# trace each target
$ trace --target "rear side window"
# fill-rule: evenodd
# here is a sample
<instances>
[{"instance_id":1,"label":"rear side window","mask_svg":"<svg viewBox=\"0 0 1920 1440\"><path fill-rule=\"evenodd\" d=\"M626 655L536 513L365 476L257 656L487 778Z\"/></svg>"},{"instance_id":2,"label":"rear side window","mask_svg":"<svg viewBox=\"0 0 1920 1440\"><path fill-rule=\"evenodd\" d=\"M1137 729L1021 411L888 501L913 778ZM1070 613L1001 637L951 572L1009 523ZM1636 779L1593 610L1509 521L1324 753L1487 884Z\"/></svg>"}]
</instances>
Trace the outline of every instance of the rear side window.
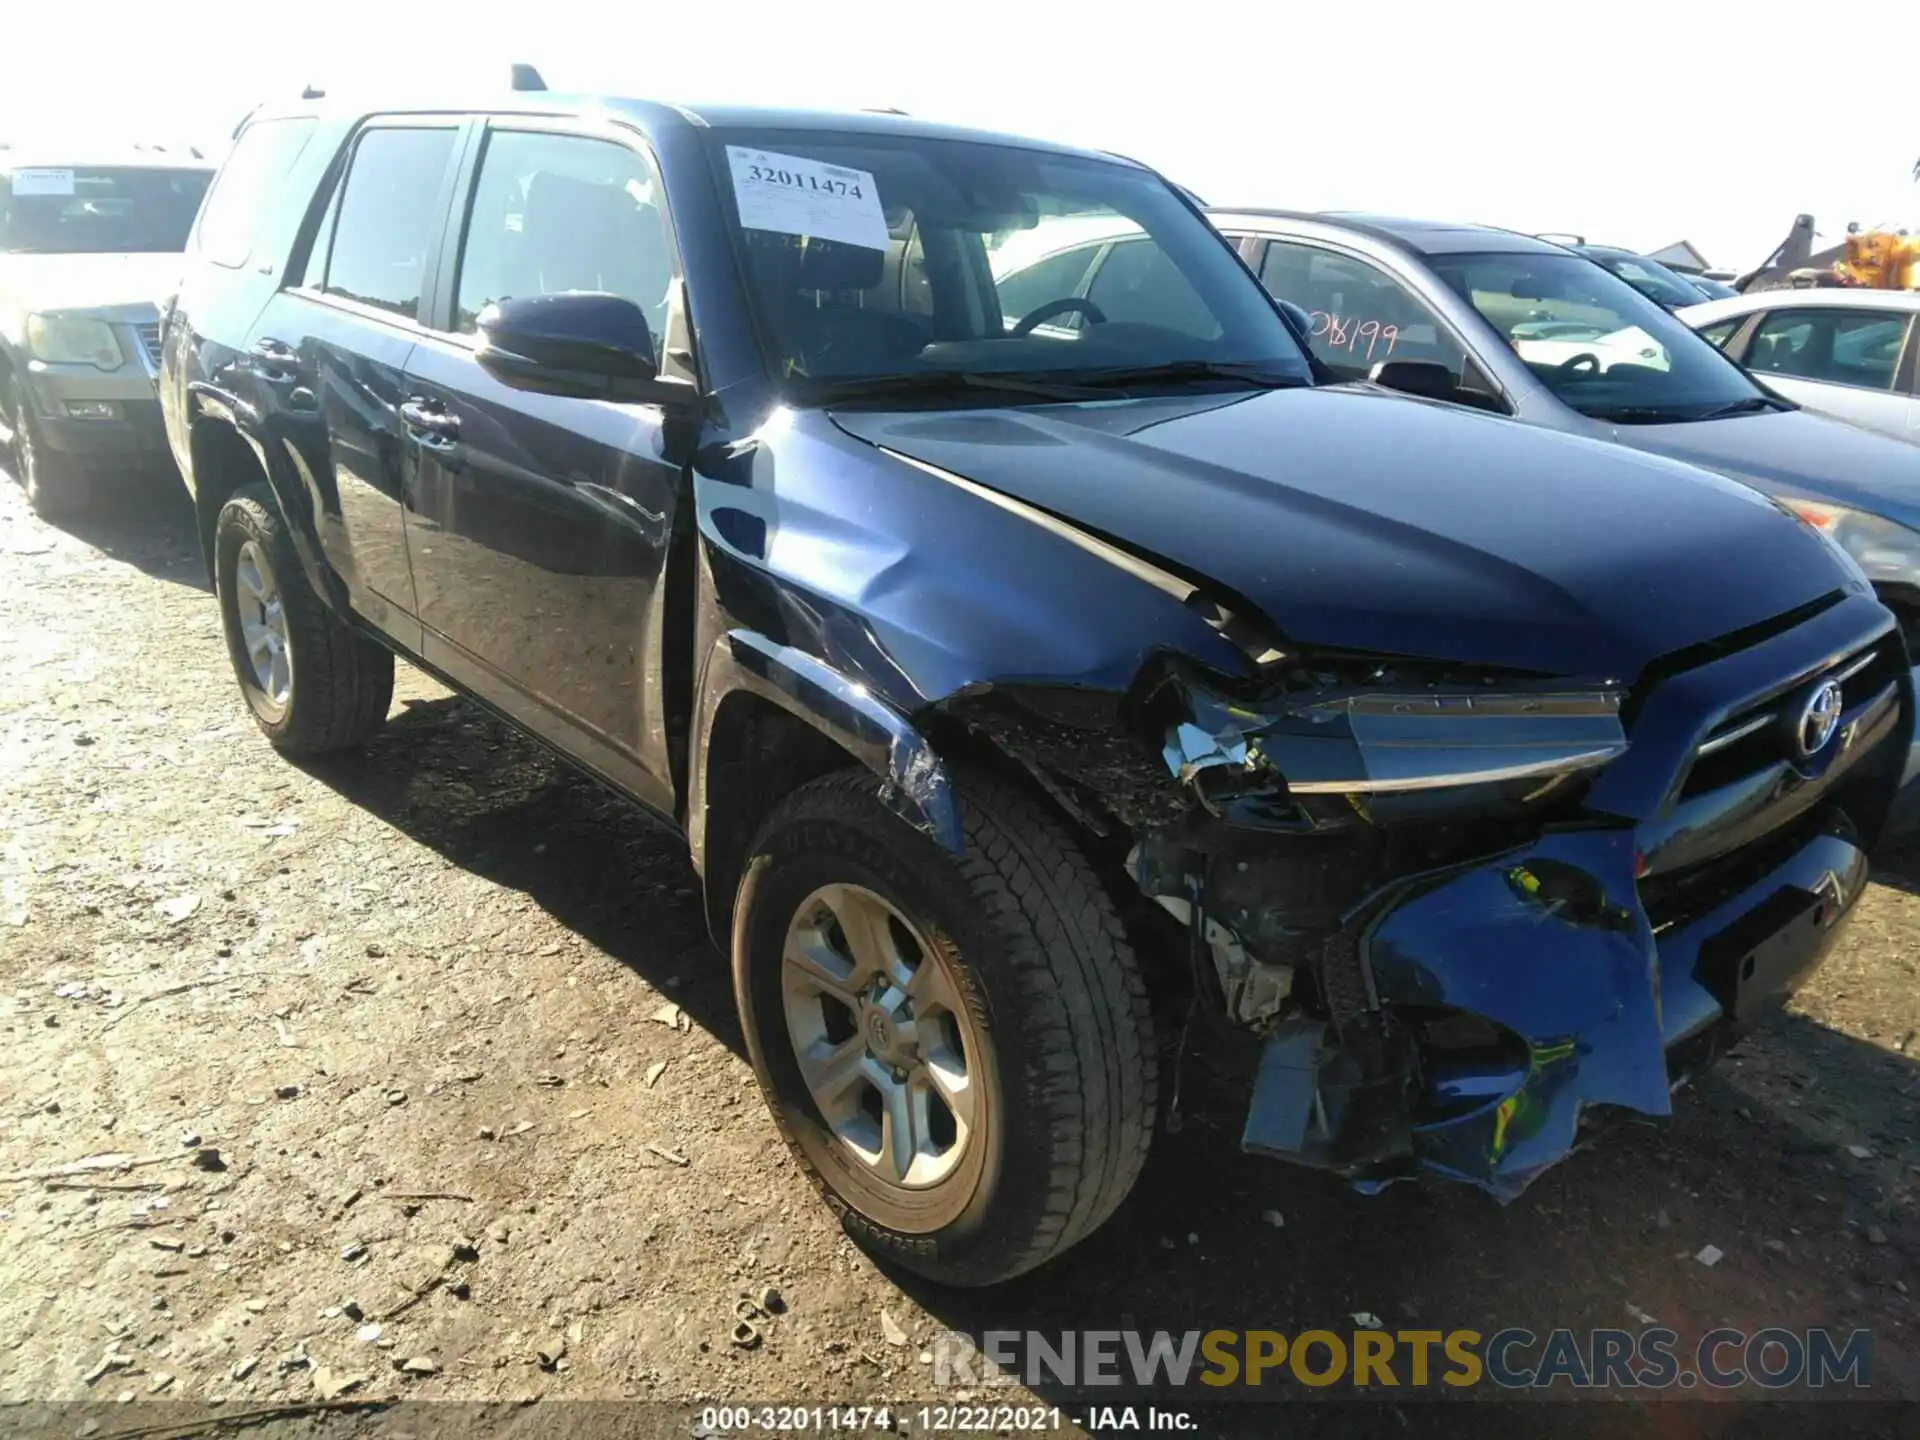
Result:
<instances>
[{"instance_id":1,"label":"rear side window","mask_svg":"<svg viewBox=\"0 0 1920 1440\"><path fill-rule=\"evenodd\" d=\"M196 244L200 255L215 264L234 269L247 263L268 213L268 203L274 191L301 155L317 123L308 117L257 122L244 130L219 173L200 213Z\"/></svg>"},{"instance_id":2,"label":"rear side window","mask_svg":"<svg viewBox=\"0 0 1920 1440\"><path fill-rule=\"evenodd\" d=\"M451 128L376 129L365 132L357 145L341 192L324 282L324 292L410 318L417 318L429 253L439 234L443 182L452 156L457 132Z\"/></svg>"}]
</instances>

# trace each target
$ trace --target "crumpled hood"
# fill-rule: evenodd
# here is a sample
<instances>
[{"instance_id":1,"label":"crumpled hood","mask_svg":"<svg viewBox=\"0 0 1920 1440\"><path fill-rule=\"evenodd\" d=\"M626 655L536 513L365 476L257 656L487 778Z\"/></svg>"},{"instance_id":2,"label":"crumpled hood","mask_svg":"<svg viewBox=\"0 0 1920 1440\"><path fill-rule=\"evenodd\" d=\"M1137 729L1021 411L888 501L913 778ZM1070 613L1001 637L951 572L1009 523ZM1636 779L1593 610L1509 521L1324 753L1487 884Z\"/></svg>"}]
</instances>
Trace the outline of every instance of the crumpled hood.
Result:
<instances>
[{"instance_id":1,"label":"crumpled hood","mask_svg":"<svg viewBox=\"0 0 1920 1440\"><path fill-rule=\"evenodd\" d=\"M97 312L108 318L139 320L156 318L158 301L175 288L184 270L184 256L179 253L130 253L122 254L0 254L0 304L24 312ZM103 313L139 310L140 314Z\"/></svg>"},{"instance_id":2,"label":"crumpled hood","mask_svg":"<svg viewBox=\"0 0 1920 1440\"><path fill-rule=\"evenodd\" d=\"M1707 467L1770 492L1824 498L1883 515L1920 529L1920 447L1831 417L1799 410L1746 415L1693 423L1618 427L1615 439L1637 449Z\"/></svg>"},{"instance_id":3,"label":"crumpled hood","mask_svg":"<svg viewBox=\"0 0 1920 1440\"><path fill-rule=\"evenodd\" d=\"M835 411L834 421L854 436L1022 499L1138 551L1261 612L1294 643L1629 681L1653 658L1763 621L1852 582L1821 539L1746 487L1630 450L1368 389L1342 387L935 413Z\"/></svg>"}]
</instances>

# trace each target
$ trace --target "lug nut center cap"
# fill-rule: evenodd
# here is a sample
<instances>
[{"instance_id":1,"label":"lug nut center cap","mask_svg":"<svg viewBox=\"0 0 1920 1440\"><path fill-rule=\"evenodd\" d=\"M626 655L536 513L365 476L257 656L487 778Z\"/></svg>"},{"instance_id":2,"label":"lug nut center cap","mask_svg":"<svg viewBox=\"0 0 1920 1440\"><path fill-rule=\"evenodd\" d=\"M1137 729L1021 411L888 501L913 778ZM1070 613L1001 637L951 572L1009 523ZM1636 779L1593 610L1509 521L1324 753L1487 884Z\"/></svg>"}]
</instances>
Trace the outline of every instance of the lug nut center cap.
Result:
<instances>
[{"instance_id":1,"label":"lug nut center cap","mask_svg":"<svg viewBox=\"0 0 1920 1440\"><path fill-rule=\"evenodd\" d=\"M867 1011L867 1048L877 1055L884 1055L893 1049L893 1022L888 1019L884 1010L875 1009Z\"/></svg>"}]
</instances>

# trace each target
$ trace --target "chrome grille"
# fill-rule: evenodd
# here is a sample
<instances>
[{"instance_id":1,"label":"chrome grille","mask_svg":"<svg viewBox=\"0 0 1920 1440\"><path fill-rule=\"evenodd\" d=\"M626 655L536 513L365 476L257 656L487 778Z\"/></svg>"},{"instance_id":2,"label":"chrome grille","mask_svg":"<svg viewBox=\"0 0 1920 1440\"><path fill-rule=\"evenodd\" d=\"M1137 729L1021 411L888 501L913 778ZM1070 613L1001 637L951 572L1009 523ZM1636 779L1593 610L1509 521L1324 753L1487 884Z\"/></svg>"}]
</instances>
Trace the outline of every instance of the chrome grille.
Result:
<instances>
[{"instance_id":1,"label":"chrome grille","mask_svg":"<svg viewBox=\"0 0 1920 1440\"><path fill-rule=\"evenodd\" d=\"M1728 717L1699 744L1680 794L1682 799L1730 784L1770 765L1798 758L1789 750L1790 710L1814 686L1831 680L1842 688L1844 713L1858 714L1863 706L1875 706L1895 692L1900 646L1891 635L1812 674L1801 677L1767 699Z\"/></svg>"},{"instance_id":2,"label":"chrome grille","mask_svg":"<svg viewBox=\"0 0 1920 1440\"><path fill-rule=\"evenodd\" d=\"M161 351L161 325L156 323L138 325L134 327L137 340L150 370L157 373L160 367Z\"/></svg>"}]
</instances>

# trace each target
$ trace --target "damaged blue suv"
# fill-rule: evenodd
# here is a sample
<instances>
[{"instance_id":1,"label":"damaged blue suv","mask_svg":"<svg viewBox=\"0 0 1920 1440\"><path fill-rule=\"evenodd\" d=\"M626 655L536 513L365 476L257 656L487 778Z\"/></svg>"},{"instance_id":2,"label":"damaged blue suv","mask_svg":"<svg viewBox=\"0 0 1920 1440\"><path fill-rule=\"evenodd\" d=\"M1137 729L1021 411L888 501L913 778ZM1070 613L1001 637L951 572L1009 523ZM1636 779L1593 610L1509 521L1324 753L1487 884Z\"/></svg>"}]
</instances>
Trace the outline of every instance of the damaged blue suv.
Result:
<instances>
[{"instance_id":1,"label":"damaged blue suv","mask_svg":"<svg viewBox=\"0 0 1920 1440\"><path fill-rule=\"evenodd\" d=\"M1258 1042L1244 1143L1369 1185L1431 1169L1508 1197L1570 1150L1583 1110L1666 1112L1675 1078L1817 966L1860 893L1911 740L1913 683L1893 619L1843 553L1759 494L1668 461L1324 377L1272 300L1181 191L1128 160L880 116L705 109L517 92L482 105L264 109L249 121L210 196L162 339L164 416L196 507L238 686L269 741L295 755L363 742L386 718L396 653L520 726L686 838L764 1096L805 1169L862 1243L942 1282L986 1285L1039 1265L1091 1233L1135 1183L1154 1131L1164 1066L1148 984L1161 971Z\"/></svg>"}]
</instances>

